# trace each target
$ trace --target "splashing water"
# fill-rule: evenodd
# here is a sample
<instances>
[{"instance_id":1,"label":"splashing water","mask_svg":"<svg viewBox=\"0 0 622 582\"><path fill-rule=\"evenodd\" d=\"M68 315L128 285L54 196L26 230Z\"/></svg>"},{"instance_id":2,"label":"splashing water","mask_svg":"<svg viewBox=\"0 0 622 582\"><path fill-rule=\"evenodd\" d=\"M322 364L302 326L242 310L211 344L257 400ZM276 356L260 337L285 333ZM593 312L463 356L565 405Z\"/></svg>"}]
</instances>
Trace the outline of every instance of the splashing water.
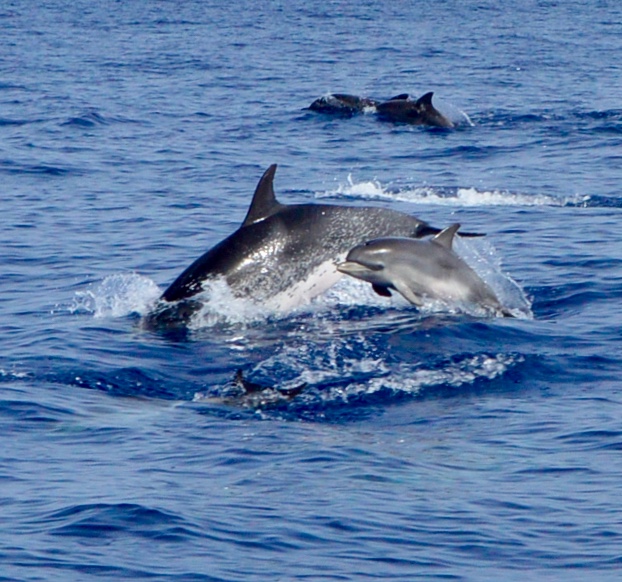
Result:
<instances>
[{"instance_id":1,"label":"splashing water","mask_svg":"<svg viewBox=\"0 0 622 582\"><path fill-rule=\"evenodd\" d=\"M126 273L107 276L98 284L84 291L76 292L70 311L75 312L85 311L92 314L96 318L115 318L124 317L133 313L144 315L150 310L161 293L160 288L150 279L135 273Z\"/></svg>"},{"instance_id":2,"label":"splashing water","mask_svg":"<svg viewBox=\"0 0 622 582\"><path fill-rule=\"evenodd\" d=\"M390 200L432 205L474 207L483 206L581 206L588 203L590 196L580 195L567 196L562 198L546 195L536 195L515 193L497 190L479 190L475 188L437 188L424 186L406 187L397 189L383 186L378 180L372 180L356 182L349 173L346 184L339 184L335 190L315 193L317 198L342 197L364 199Z\"/></svg>"}]
</instances>

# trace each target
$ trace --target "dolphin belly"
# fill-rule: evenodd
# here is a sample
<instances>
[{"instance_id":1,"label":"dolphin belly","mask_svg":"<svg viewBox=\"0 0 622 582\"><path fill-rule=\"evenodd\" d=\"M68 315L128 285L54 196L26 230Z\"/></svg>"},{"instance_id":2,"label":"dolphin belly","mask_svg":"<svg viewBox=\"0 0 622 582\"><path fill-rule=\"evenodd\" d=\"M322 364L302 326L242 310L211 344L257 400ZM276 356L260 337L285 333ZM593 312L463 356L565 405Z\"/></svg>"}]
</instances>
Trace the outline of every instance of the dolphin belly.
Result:
<instances>
[{"instance_id":1,"label":"dolphin belly","mask_svg":"<svg viewBox=\"0 0 622 582\"><path fill-rule=\"evenodd\" d=\"M331 259L322 263L313 269L309 271L307 276L286 289L278 293L266 302L267 307L276 311L283 312L287 312L309 303L315 298L334 286L343 276L337 269L335 261Z\"/></svg>"}]
</instances>

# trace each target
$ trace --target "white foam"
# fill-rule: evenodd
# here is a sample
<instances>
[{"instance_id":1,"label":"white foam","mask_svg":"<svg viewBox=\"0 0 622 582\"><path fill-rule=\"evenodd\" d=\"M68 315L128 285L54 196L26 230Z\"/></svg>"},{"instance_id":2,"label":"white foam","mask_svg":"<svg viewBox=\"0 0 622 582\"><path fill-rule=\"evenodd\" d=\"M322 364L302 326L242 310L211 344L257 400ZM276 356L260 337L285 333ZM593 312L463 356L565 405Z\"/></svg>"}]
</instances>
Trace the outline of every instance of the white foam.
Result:
<instances>
[{"instance_id":1,"label":"white foam","mask_svg":"<svg viewBox=\"0 0 622 582\"><path fill-rule=\"evenodd\" d=\"M295 342L283 344L278 352L257 366L254 372L276 378L284 368L294 376L287 381L288 387L305 383L311 386L321 384L327 385L314 396L326 401L344 401L360 395L369 396L384 389L415 394L428 387L447 385L455 387L472 384L479 379L491 380L501 376L510 368L524 360L523 356L510 354L479 354L466 356L461 359L449 361L440 366L430 367L415 361L391 366L366 338L365 332L342 338L334 338L329 343L318 348L316 344ZM352 378L351 383L343 380L348 378Z\"/></svg>"},{"instance_id":2,"label":"white foam","mask_svg":"<svg viewBox=\"0 0 622 582\"><path fill-rule=\"evenodd\" d=\"M441 368L427 368L423 366L413 369L403 366L384 377L373 378L366 382L352 384L345 389L341 388L336 395L329 389L324 395L324 399L329 400L337 398L345 399L355 395L369 395L384 389L388 389L397 393L402 392L413 394L419 394L423 389L435 386L447 385L455 387L472 384L479 379L486 379L491 380L502 375L511 367L524 359L521 355L517 357L505 354L498 354L493 356L487 355L470 356L460 361L451 363Z\"/></svg>"},{"instance_id":3,"label":"white foam","mask_svg":"<svg viewBox=\"0 0 622 582\"><path fill-rule=\"evenodd\" d=\"M195 330L216 325L220 323L243 324L248 324L263 320L276 313L274 309L256 303L250 298L244 298L236 297L223 278L205 281L203 292L193 298L203 302L201 307L192 317L188 327Z\"/></svg>"},{"instance_id":4,"label":"white foam","mask_svg":"<svg viewBox=\"0 0 622 582\"><path fill-rule=\"evenodd\" d=\"M317 198L338 197L400 201L421 204L445 206L461 206L465 207L488 206L554 206L579 205L587 203L589 196L579 195L569 196L560 198L548 195L539 195L523 194L500 190L479 190L475 188L448 188L440 189L426 186L404 187L397 189L383 186L378 180L372 180L356 182L349 173L346 184L339 184L334 190L315 193Z\"/></svg>"}]
</instances>

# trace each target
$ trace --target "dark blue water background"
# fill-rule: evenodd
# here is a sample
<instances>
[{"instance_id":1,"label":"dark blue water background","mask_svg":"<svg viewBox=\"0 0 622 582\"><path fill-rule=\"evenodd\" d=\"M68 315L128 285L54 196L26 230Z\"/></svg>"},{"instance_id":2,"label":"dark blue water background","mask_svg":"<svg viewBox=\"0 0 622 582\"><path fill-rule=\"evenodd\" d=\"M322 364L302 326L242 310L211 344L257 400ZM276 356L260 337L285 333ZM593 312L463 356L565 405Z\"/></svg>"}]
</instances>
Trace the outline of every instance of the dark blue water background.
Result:
<instances>
[{"instance_id":1,"label":"dark blue water background","mask_svg":"<svg viewBox=\"0 0 622 582\"><path fill-rule=\"evenodd\" d=\"M0 369L0 564L0 580L469 580L618 580L622 564L622 337L621 193L622 175L622 9L613 1L281 2L24 2L3 3L0 13L0 173L1 182ZM459 221L469 230L487 232L485 240L462 242L459 251L486 264L488 280L526 316L512 320L486 319L385 301L354 281L345 282L311 305L287 315L270 314L221 293L187 334L158 334L140 328L140 315L184 267L240 224L261 172L277 162L276 191L283 201L386 205L443 226ZM302 110L329 90L378 97L431 91L439 108L465 122L454 132L381 123L372 115L336 120ZM302 396L272 407L247 408L219 403L240 367L251 381L278 387L308 386Z\"/></svg>"}]
</instances>

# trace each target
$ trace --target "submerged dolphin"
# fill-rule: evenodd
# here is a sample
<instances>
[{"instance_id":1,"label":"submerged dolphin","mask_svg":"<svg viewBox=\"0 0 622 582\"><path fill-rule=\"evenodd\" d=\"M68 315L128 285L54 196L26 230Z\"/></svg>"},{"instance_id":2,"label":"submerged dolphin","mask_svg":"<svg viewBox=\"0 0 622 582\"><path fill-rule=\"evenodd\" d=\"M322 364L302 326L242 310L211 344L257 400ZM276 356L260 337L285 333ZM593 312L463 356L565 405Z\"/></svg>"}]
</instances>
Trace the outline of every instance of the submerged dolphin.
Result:
<instances>
[{"instance_id":1,"label":"submerged dolphin","mask_svg":"<svg viewBox=\"0 0 622 582\"><path fill-rule=\"evenodd\" d=\"M447 128L454 128L454 123L437 110L432 103L433 92L428 92L415 101L408 99L394 99L381 103L376 106L378 116L381 120L406 123L417 125L423 125Z\"/></svg>"},{"instance_id":2,"label":"submerged dolphin","mask_svg":"<svg viewBox=\"0 0 622 582\"><path fill-rule=\"evenodd\" d=\"M342 276L335 266L352 247L370 239L387 236L418 237L439 233L441 231L410 215L379 207L352 207L322 204L302 204L286 205L277 201L272 186L277 165L272 165L265 172L259 182L246 217L238 229L191 264L166 290L152 313L147 318L147 324L166 325L184 323L202 304L194 297L203 291L205 282L223 277L235 297L242 297L281 310L287 310L305 303L334 285Z\"/></svg>"},{"instance_id":3,"label":"submerged dolphin","mask_svg":"<svg viewBox=\"0 0 622 582\"><path fill-rule=\"evenodd\" d=\"M348 254L345 261L337 266L339 271L371 283L377 293L384 296L391 296L389 289L394 289L412 303L421 307L425 298L476 305L495 315L512 316L510 312L502 305L492 290L452 249L453 239L460 225L454 224L430 239L424 241L405 238L381 238L363 243L353 248Z\"/></svg>"},{"instance_id":4,"label":"submerged dolphin","mask_svg":"<svg viewBox=\"0 0 622 582\"><path fill-rule=\"evenodd\" d=\"M312 102L308 109L320 113L346 116L350 117L357 113L363 112L366 109L375 109L380 101L371 98L359 97L354 95L338 93L334 93L319 98ZM408 94L401 94L391 98L390 101L403 100L408 99Z\"/></svg>"}]
</instances>

